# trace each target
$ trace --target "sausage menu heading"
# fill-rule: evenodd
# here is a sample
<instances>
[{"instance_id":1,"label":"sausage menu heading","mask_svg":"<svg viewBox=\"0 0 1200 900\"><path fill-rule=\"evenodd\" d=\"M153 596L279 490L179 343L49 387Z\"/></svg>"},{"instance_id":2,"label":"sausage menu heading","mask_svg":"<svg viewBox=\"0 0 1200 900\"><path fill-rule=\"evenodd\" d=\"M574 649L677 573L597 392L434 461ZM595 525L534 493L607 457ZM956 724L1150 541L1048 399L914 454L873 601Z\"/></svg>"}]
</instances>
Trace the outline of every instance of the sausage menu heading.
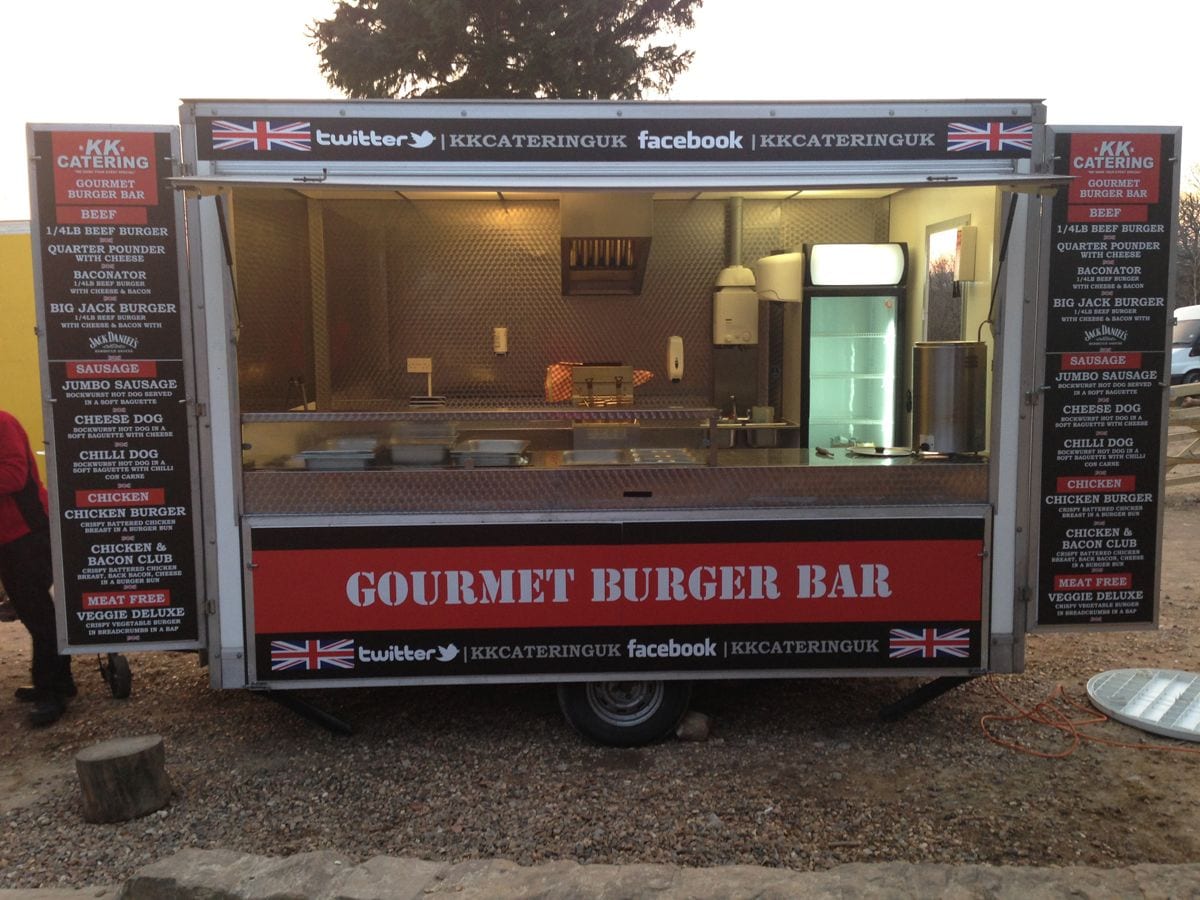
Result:
<instances>
[{"instance_id":1,"label":"sausage menu heading","mask_svg":"<svg viewBox=\"0 0 1200 900\"><path fill-rule=\"evenodd\" d=\"M194 646L198 643L195 498L187 384L183 353L185 316L181 295L178 245L181 232L175 197L165 179L171 175L172 133L169 129L114 130L81 126L76 130L32 129L31 150L35 161L34 248L40 266L39 303L52 409L49 432L63 570L56 573L57 597L69 647L117 645L127 649Z\"/></svg>"},{"instance_id":2,"label":"sausage menu heading","mask_svg":"<svg viewBox=\"0 0 1200 900\"><path fill-rule=\"evenodd\" d=\"M1101 133L1089 131L1055 134L1056 173L1074 176L1072 186L1055 197L1052 208L1042 441L1037 619L1039 625L1147 624L1155 621L1162 432L1162 384L1165 380L1169 263L1172 231L1175 140L1174 133Z\"/></svg>"}]
</instances>

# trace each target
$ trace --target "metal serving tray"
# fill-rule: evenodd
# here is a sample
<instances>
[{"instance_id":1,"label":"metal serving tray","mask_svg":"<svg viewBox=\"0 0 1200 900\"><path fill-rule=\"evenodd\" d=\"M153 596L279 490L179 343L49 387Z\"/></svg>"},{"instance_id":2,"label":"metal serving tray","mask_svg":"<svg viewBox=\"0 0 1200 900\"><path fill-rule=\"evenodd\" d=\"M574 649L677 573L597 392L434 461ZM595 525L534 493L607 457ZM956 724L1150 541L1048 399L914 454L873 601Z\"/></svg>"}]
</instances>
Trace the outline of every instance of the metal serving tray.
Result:
<instances>
[{"instance_id":1,"label":"metal serving tray","mask_svg":"<svg viewBox=\"0 0 1200 900\"><path fill-rule=\"evenodd\" d=\"M367 468L375 459L378 440L374 435L355 435L330 438L317 447L304 450L297 455L307 470L355 470Z\"/></svg>"},{"instance_id":2,"label":"metal serving tray","mask_svg":"<svg viewBox=\"0 0 1200 900\"><path fill-rule=\"evenodd\" d=\"M475 439L462 442L454 446L450 452L455 465L481 467L504 467L525 465L528 461L524 454L530 443L528 440L508 439Z\"/></svg>"},{"instance_id":3,"label":"metal serving tray","mask_svg":"<svg viewBox=\"0 0 1200 900\"><path fill-rule=\"evenodd\" d=\"M298 454L305 467L310 470L357 470L367 468L375 458L375 451L307 450Z\"/></svg>"},{"instance_id":4,"label":"metal serving tray","mask_svg":"<svg viewBox=\"0 0 1200 900\"><path fill-rule=\"evenodd\" d=\"M391 462L396 465L423 466L431 466L444 465L447 461L449 453L449 445L445 443L410 441L389 443L389 453Z\"/></svg>"}]
</instances>

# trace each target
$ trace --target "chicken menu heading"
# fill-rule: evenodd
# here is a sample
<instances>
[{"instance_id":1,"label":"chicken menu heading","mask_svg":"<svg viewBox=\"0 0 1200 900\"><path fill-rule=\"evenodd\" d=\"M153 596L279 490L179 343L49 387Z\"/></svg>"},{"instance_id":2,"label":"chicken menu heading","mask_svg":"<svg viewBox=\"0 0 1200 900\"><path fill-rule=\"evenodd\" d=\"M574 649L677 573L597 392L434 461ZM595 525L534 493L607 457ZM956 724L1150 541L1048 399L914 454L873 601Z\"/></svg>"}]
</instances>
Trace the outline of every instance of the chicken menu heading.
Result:
<instances>
[{"instance_id":1,"label":"chicken menu heading","mask_svg":"<svg viewBox=\"0 0 1200 900\"><path fill-rule=\"evenodd\" d=\"M1072 186L1055 197L1052 208L1042 436L1037 621L1039 625L1152 624L1156 619L1160 511L1163 386L1166 379L1169 281L1177 132L1104 133L1090 130L1054 134L1055 173L1073 176Z\"/></svg>"},{"instance_id":2,"label":"chicken menu heading","mask_svg":"<svg viewBox=\"0 0 1200 900\"><path fill-rule=\"evenodd\" d=\"M172 129L116 129L99 126L35 126L29 132L34 168L34 253L38 271L39 323L52 413L47 428L60 561L56 574L56 600L67 647L153 649L197 646L199 638L196 557L198 525L187 367L184 352L187 322L180 282L180 209L166 180L172 173Z\"/></svg>"}]
</instances>

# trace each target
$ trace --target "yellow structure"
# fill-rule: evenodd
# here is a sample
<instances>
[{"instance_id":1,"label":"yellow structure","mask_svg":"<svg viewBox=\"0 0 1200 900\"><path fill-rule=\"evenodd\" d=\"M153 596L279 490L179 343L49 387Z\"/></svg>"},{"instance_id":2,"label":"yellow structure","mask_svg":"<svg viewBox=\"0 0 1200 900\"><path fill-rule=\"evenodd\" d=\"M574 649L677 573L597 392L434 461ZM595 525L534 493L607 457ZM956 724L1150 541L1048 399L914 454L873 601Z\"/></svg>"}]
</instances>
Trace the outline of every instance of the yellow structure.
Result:
<instances>
[{"instance_id":1,"label":"yellow structure","mask_svg":"<svg viewBox=\"0 0 1200 900\"><path fill-rule=\"evenodd\" d=\"M30 227L27 221L0 221L0 407L16 416L25 428L35 451L41 451L44 445L44 433L38 348L35 330L36 318ZM44 453L38 452L37 456L43 479L45 475Z\"/></svg>"}]
</instances>

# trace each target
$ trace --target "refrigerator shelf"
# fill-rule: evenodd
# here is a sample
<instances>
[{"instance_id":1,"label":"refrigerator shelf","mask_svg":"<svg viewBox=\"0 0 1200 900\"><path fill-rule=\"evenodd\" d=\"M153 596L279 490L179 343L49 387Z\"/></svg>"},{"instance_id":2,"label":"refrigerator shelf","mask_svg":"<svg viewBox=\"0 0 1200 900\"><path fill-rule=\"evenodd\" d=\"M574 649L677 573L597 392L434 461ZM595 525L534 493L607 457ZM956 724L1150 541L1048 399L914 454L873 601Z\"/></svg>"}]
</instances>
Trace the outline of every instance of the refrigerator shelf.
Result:
<instances>
[{"instance_id":1,"label":"refrigerator shelf","mask_svg":"<svg viewBox=\"0 0 1200 900\"><path fill-rule=\"evenodd\" d=\"M809 420L811 424L839 424L862 425L881 425L884 420L877 418L851 417L813 417Z\"/></svg>"},{"instance_id":2,"label":"refrigerator shelf","mask_svg":"<svg viewBox=\"0 0 1200 900\"><path fill-rule=\"evenodd\" d=\"M836 371L828 371L810 376L813 380L828 379L833 379L842 380L848 378L857 380L860 379L881 379L889 377L889 373L883 372L866 372L850 370Z\"/></svg>"},{"instance_id":3,"label":"refrigerator shelf","mask_svg":"<svg viewBox=\"0 0 1200 900\"><path fill-rule=\"evenodd\" d=\"M889 340L892 336L887 333L879 332L836 332L813 330L812 337L861 340L863 339Z\"/></svg>"}]
</instances>

